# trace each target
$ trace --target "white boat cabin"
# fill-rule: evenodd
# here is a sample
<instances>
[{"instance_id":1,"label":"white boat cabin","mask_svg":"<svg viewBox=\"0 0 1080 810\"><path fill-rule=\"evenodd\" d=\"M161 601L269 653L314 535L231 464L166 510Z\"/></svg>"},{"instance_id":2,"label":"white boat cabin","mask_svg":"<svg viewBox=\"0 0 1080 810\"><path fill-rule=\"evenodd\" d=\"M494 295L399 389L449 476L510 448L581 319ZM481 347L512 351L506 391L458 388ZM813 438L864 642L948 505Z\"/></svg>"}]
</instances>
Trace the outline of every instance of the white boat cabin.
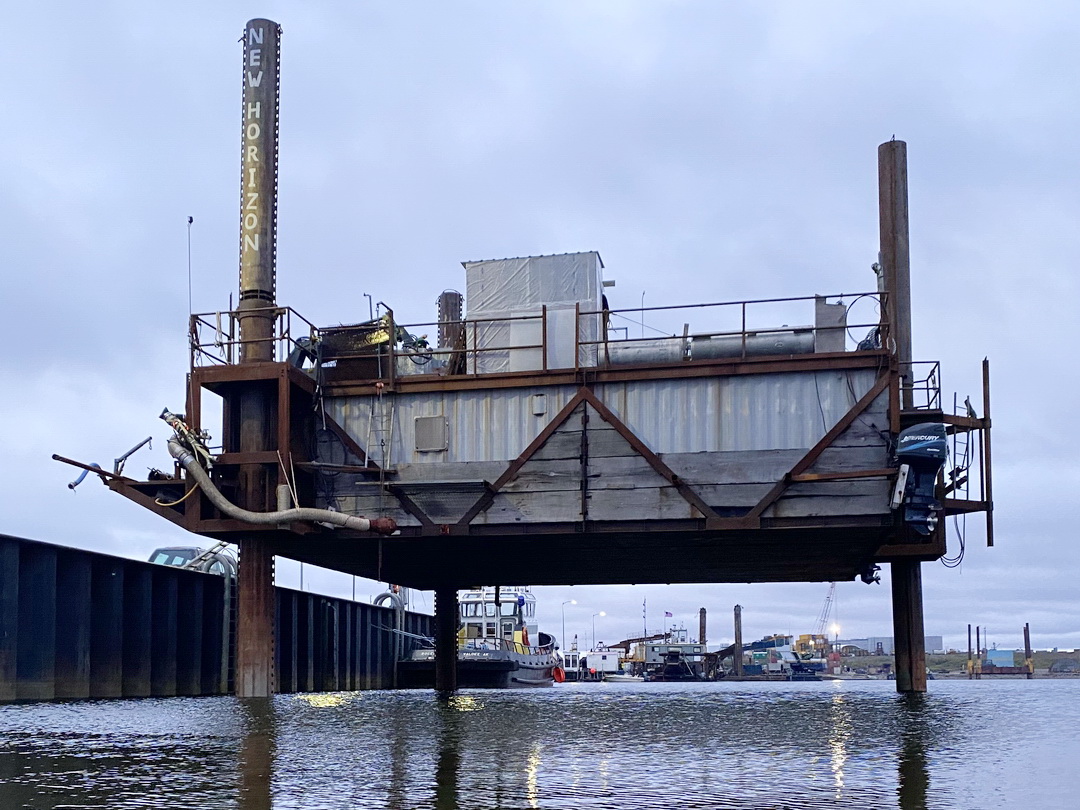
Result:
<instances>
[{"instance_id":1,"label":"white boat cabin","mask_svg":"<svg viewBox=\"0 0 1080 810\"><path fill-rule=\"evenodd\" d=\"M496 597L496 588L490 587L472 589L458 593L461 628L458 637L463 641L499 639L529 646L539 644L535 597L528 586L501 586Z\"/></svg>"}]
</instances>

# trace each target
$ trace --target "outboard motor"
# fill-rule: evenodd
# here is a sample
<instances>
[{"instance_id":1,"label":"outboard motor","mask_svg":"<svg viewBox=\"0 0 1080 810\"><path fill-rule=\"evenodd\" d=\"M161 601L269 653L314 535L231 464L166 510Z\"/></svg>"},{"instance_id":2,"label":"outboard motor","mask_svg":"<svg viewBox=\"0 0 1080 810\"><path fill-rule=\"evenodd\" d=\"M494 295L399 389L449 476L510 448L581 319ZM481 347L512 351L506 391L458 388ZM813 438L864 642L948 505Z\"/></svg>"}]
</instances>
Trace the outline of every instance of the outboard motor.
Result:
<instances>
[{"instance_id":1,"label":"outboard motor","mask_svg":"<svg viewBox=\"0 0 1080 810\"><path fill-rule=\"evenodd\" d=\"M920 423L899 433L896 452L900 467L899 474L891 505L894 510L903 507L903 521L921 535L930 535L935 528L943 509L942 505L935 497L935 488L938 474L945 462L947 451L947 437L945 425L940 423Z\"/></svg>"}]
</instances>

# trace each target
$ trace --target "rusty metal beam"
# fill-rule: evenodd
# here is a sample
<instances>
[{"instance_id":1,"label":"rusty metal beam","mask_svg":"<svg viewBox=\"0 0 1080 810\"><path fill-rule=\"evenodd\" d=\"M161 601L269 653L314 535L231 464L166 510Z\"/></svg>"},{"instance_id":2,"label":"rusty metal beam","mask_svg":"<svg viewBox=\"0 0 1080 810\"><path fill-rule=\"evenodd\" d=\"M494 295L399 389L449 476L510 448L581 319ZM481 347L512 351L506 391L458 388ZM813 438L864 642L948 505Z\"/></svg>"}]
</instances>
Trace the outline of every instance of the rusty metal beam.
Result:
<instances>
[{"instance_id":1,"label":"rusty metal beam","mask_svg":"<svg viewBox=\"0 0 1080 810\"><path fill-rule=\"evenodd\" d=\"M683 498L701 513L704 518L715 520L722 520L718 514L702 500L698 494L676 474L648 447L588 388L581 388L584 398L597 412L607 422L627 441L634 450L646 460L653 469L673 486Z\"/></svg>"},{"instance_id":2,"label":"rusty metal beam","mask_svg":"<svg viewBox=\"0 0 1080 810\"><path fill-rule=\"evenodd\" d=\"M970 500L951 498L945 498L943 504L946 515L971 513L990 510L990 504L985 501Z\"/></svg>"},{"instance_id":3,"label":"rusty metal beam","mask_svg":"<svg viewBox=\"0 0 1080 810\"><path fill-rule=\"evenodd\" d=\"M874 385L788 472L785 476L772 487L753 509L745 517L749 519L758 519L766 509L779 499L794 477L803 473L816 461L824 450L831 445L878 396L888 388L893 377L890 372L880 376Z\"/></svg>"},{"instance_id":4,"label":"rusty metal beam","mask_svg":"<svg viewBox=\"0 0 1080 810\"><path fill-rule=\"evenodd\" d=\"M878 369L889 362L889 353L883 349L857 352L787 356L779 358L714 359L610 368L588 368L589 381L594 384L797 372ZM529 371L440 377L429 375L397 377L394 390L401 394L496 389L581 384L581 371ZM370 378L351 382L328 383L324 387L328 397L373 395L378 379ZM211 371L228 379L227 369L235 367L207 367Z\"/></svg>"},{"instance_id":5,"label":"rusty metal beam","mask_svg":"<svg viewBox=\"0 0 1080 810\"><path fill-rule=\"evenodd\" d=\"M429 531L436 529L436 523L424 512L422 508L397 486L391 483L385 485L386 491L393 495L401 504L403 509L422 523L422 528Z\"/></svg>"},{"instance_id":6,"label":"rusty metal beam","mask_svg":"<svg viewBox=\"0 0 1080 810\"><path fill-rule=\"evenodd\" d=\"M878 153L880 257L886 295L885 308L888 324L888 341L893 346L900 365L902 406L905 410L913 407L910 280L907 154L905 141L892 140L879 146Z\"/></svg>"},{"instance_id":7,"label":"rusty metal beam","mask_svg":"<svg viewBox=\"0 0 1080 810\"><path fill-rule=\"evenodd\" d=\"M328 429L340 440L347 450L363 462L371 470L376 471L380 469L376 461L369 459L366 450L360 446L352 436L335 420L324 412L320 417L325 423L325 427Z\"/></svg>"},{"instance_id":8,"label":"rusty metal beam","mask_svg":"<svg viewBox=\"0 0 1080 810\"><path fill-rule=\"evenodd\" d=\"M52 454L52 459L79 468L103 477L118 481L135 483L135 479L117 474L93 465L85 464L56 454Z\"/></svg>"},{"instance_id":9,"label":"rusty metal beam","mask_svg":"<svg viewBox=\"0 0 1080 810\"><path fill-rule=\"evenodd\" d=\"M984 358L982 367L983 373L983 419L986 425L982 433L982 466L980 470L984 484L986 507L986 530L987 546L992 547L994 543L991 442L990 384L990 370L988 358Z\"/></svg>"},{"instance_id":10,"label":"rusty metal beam","mask_svg":"<svg viewBox=\"0 0 1080 810\"><path fill-rule=\"evenodd\" d=\"M584 401L586 389L581 388L540 432L518 457L512 461L490 488L462 517L456 524L460 527L465 527L482 511L492 503L497 492L507 483L512 480L529 460L570 416L577 407Z\"/></svg>"},{"instance_id":11,"label":"rusty metal beam","mask_svg":"<svg viewBox=\"0 0 1080 810\"><path fill-rule=\"evenodd\" d=\"M238 697L268 697L275 692L274 625L275 612L274 563L273 549L268 538L250 535L239 540L239 552L237 637L236 692Z\"/></svg>"},{"instance_id":12,"label":"rusty metal beam","mask_svg":"<svg viewBox=\"0 0 1080 810\"><path fill-rule=\"evenodd\" d=\"M891 562L891 582L893 606L894 650L896 677L896 691L902 693L924 693L927 687L921 571L921 563L915 560L899 561Z\"/></svg>"},{"instance_id":13,"label":"rusty metal beam","mask_svg":"<svg viewBox=\"0 0 1080 810\"><path fill-rule=\"evenodd\" d=\"M117 480L113 479L108 485L111 490L118 493L132 501L177 525L190 529L183 514L169 507L164 507L156 503L156 499L142 492L131 484L139 483L128 480ZM182 484L182 481L172 481L173 485ZM160 484L167 484L171 483L166 481ZM159 482L150 482L154 484Z\"/></svg>"}]
</instances>

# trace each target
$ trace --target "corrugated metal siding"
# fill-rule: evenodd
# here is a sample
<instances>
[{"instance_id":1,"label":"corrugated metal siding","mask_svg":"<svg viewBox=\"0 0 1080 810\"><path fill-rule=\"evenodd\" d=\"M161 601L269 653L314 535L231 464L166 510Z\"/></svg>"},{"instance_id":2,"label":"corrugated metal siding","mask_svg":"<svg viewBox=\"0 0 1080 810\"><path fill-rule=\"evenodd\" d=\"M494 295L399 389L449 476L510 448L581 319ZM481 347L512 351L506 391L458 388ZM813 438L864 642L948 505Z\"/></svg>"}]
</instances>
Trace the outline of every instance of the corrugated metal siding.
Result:
<instances>
[{"instance_id":1,"label":"corrugated metal siding","mask_svg":"<svg viewBox=\"0 0 1080 810\"><path fill-rule=\"evenodd\" d=\"M653 451L661 453L810 448L872 387L876 374L871 369L841 372L829 371L653 381L597 385L596 393ZM515 459L578 390L573 386L399 395L386 395L395 402L392 464L508 460ZM367 439L371 397L334 398L328 402L330 414L363 445ZM449 422L449 449L444 452L419 452L415 450L414 419L423 416L444 416ZM532 415L534 394L546 394L547 412L542 416Z\"/></svg>"}]
</instances>

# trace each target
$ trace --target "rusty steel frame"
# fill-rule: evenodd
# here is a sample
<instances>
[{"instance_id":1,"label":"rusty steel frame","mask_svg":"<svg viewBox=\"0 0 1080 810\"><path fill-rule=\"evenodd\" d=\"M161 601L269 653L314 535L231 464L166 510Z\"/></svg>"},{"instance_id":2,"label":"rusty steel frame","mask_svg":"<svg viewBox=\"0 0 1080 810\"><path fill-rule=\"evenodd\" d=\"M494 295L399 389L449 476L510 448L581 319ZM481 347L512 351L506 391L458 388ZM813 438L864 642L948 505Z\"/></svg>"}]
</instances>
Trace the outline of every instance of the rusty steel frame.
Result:
<instances>
[{"instance_id":1,"label":"rusty steel frame","mask_svg":"<svg viewBox=\"0 0 1080 810\"><path fill-rule=\"evenodd\" d=\"M588 382L598 384L658 380L705 378L777 373L864 369L880 369L889 363L889 353L883 349L854 352L822 353L795 356L732 358L637 364L610 368L595 367L546 371L527 371L441 377L434 375L419 375L397 378L395 388L398 393L421 393L508 389L513 388L582 385L582 374L588 374ZM328 383L324 385L326 395L332 397L374 395L380 379L343 383Z\"/></svg>"}]
</instances>

